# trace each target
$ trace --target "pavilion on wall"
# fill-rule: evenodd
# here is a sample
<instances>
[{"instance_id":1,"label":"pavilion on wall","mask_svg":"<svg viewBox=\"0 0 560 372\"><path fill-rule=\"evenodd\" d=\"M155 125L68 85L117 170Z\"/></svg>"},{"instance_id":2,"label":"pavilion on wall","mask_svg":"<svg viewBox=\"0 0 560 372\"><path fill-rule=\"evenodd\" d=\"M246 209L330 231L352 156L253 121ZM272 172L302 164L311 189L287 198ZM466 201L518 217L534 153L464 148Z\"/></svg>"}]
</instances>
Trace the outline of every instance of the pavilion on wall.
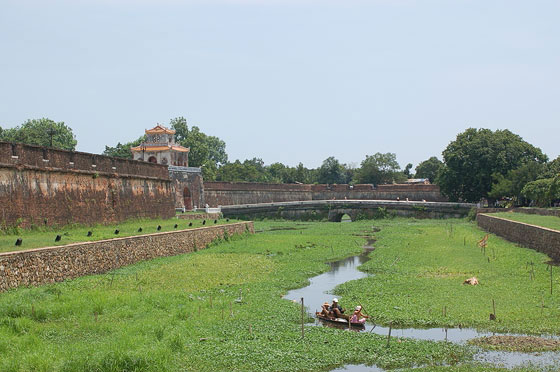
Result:
<instances>
[{"instance_id":1,"label":"pavilion on wall","mask_svg":"<svg viewBox=\"0 0 560 372\"><path fill-rule=\"evenodd\" d=\"M157 126L151 129L145 130L146 137L146 141L135 147L131 148L134 160L138 160L167 165L184 167L188 167L188 156L190 149L176 144L174 136L176 131L158 124Z\"/></svg>"}]
</instances>

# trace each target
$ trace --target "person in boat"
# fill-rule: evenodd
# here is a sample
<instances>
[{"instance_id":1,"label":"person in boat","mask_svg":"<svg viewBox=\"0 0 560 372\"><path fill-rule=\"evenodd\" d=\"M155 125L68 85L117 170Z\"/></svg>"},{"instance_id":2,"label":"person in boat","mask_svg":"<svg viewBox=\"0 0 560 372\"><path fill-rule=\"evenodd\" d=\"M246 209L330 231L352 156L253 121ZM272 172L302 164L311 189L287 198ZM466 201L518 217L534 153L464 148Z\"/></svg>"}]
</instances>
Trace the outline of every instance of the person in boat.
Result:
<instances>
[{"instance_id":1,"label":"person in boat","mask_svg":"<svg viewBox=\"0 0 560 372\"><path fill-rule=\"evenodd\" d=\"M330 307L329 306L329 311L332 312L333 316L336 318L340 318L348 320L350 316L343 314L345 311L338 303L338 299L334 298Z\"/></svg>"},{"instance_id":2,"label":"person in boat","mask_svg":"<svg viewBox=\"0 0 560 372\"><path fill-rule=\"evenodd\" d=\"M333 317L333 315L331 311L329 311L330 304L328 302L324 302L326 303L323 303L321 312L319 312L316 314L324 317L331 318Z\"/></svg>"},{"instance_id":3,"label":"person in boat","mask_svg":"<svg viewBox=\"0 0 560 372\"><path fill-rule=\"evenodd\" d=\"M362 314L362 308L361 306L357 306L354 311L353 314L350 318L350 322L353 323L362 323L362 324L366 322L367 318L369 318L369 316L365 315Z\"/></svg>"}]
</instances>

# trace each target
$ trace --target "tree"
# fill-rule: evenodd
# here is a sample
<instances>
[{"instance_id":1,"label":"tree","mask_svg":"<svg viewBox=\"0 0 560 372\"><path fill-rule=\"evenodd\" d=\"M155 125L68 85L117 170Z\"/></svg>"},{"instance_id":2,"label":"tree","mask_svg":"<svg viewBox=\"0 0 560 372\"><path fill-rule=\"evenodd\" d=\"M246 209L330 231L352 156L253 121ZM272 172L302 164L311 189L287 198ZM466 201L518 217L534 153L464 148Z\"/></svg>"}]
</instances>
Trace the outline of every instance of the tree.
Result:
<instances>
[{"instance_id":1,"label":"tree","mask_svg":"<svg viewBox=\"0 0 560 372\"><path fill-rule=\"evenodd\" d=\"M489 193L492 187L492 176L497 174L506 175L510 171L518 168L522 165L532 161L543 163L547 161L547 157L543 154L541 150L524 141L521 137L507 130L496 130L468 128L465 132L459 134L455 141L451 142L443 152L444 164L437 178L436 182L440 185L441 191L453 201L462 200L468 202L477 202L482 198L489 198Z\"/></svg>"},{"instance_id":2,"label":"tree","mask_svg":"<svg viewBox=\"0 0 560 372\"><path fill-rule=\"evenodd\" d=\"M539 175L538 178L553 178L560 174L560 157L559 155L556 159L546 164L546 165L542 170Z\"/></svg>"},{"instance_id":3,"label":"tree","mask_svg":"<svg viewBox=\"0 0 560 372\"><path fill-rule=\"evenodd\" d=\"M266 171L262 159L254 158L250 160L246 160L242 163L238 160L232 163L228 163L223 165L217 170L216 181L239 182L267 182Z\"/></svg>"},{"instance_id":4,"label":"tree","mask_svg":"<svg viewBox=\"0 0 560 372\"><path fill-rule=\"evenodd\" d=\"M540 179L527 183L523 189L522 194L528 199L532 200L537 206L542 207L546 207L550 206L551 202L554 200L560 199L560 175L554 178L550 178Z\"/></svg>"},{"instance_id":5,"label":"tree","mask_svg":"<svg viewBox=\"0 0 560 372\"><path fill-rule=\"evenodd\" d=\"M338 160L331 156L323 161L322 165L318 170L318 177L317 182L323 184L341 184L345 183L344 167L340 164Z\"/></svg>"},{"instance_id":6,"label":"tree","mask_svg":"<svg viewBox=\"0 0 560 372\"><path fill-rule=\"evenodd\" d=\"M313 183L311 172L311 171L304 166L303 163L300 162L296 168L295 167L294 182L303 183Z\"/></svg>"},{"instance_id":7,"label":"tree","mask_svg":"<svg viewBox=\"0 0 560 372\"><path fill-rule=\"evenodd\" d=\"M412 169L413 165L412 163L408 163L403 171L403 174L408 178L406 179L411 178L411 174L410 170Z\"/></svg>"},{"instance_id":8,"label":"tree","mask_svg":"<svg viewBox=\"0 0 560 372\"><path fill-rule=\"evenodd\" d=\"M384 154L379 152L371 156L367 155L364 161L362 161L360 168L356 170L355 179L355 183L368 183L376 185L397 182L404 182L407 178L402 171L400 173L400 167L396 160L396 154L392 153L386 153Z\"/></svg>"},{"instance_id":9,"label":"tree","mask_svg":"<svg viewBox=\"0 0 560 372\"><path fill-rule=\"evenodd\" d=\"M33 119L27 121L20 126L16 126L15 128L5 129L0 132L0 140L11 142L17 142L26 144L57 148L65 150L74 151L77 144L75 137L71 128L65 125L64 122L56 122L47 118Z\"/></svg>"},{"instance_id":10,"label":"tree","mask_svg":"<svg viewBox=\"0 0 560 372\"><path fill-rule=\"evenodd\" d=\"M176 131L175 136L175 140L177 143L181 143L187 140L189 131L188 129L187 120L183 117L178 117L170 120L170 127L174 129Z\"/></svg>"},{"instance_id":11,"label":"tree","mask_svg":"<svg viewBox=\"0 0 560 372\"><path fill-rule=\"evenodd\" d=\"M104 150L102 155L115 157L128 159L132 159L133 157L131 150L132 147L136 147L146 140L146 135L140 137L134 141L123 144L119 142L115 147L105 146L105 150Z\"/></svg>"},{"instance_id":12,"label":"tree","mask_svg":"<svg viewBox=\"0 0 560 372\"><path fill-rule=\"evenodd\" d=\"M444 163L434 156L420 163L416 168L415 178L427 178L432 183L436 182L437 175Z\"/></svg>"},{"instance_id":13,"label":"tree","mask_svg":"<svg viewBox=\"0 0 560 372\"><path fill-rule=\"evenodd\" d=\"M189 165L195 167L201 167L209 161L214 162L218 166L227 163L227 154L225 150L226 145L225 142L217 137L207 135L201 131L199 127L195 126L189 129L185 117L178 117L170 120L170 127L176 131L175 136L176 142L185 147L190 148L189 157Z\"/></svg>"},{"instance_id":14,"label":"tree","mask_svg":"<svg viewBox=\"0 0 560 372\"><path fill-rule=\"evenodd\" d=\"M508 197L512 198L515 204L524 204L525 202L522 192L522 190L526 184L535 180L536 180L545 167L545 165L534 161L531 161L518 168L509 172L505 176L499 173L492 174L492 187L488 195L492 199L508 198Z\"/></svg>"}]
</instances>

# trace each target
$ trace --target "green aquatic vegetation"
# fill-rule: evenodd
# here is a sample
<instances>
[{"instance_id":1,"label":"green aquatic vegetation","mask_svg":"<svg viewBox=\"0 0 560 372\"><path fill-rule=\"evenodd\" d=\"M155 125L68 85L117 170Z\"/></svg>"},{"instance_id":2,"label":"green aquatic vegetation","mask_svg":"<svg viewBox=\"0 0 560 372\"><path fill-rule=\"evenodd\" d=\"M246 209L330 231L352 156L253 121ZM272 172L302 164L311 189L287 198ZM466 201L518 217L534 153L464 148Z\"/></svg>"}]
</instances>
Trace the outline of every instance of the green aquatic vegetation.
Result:
<instances>
[{"instance_id":1,"label":"green aquatic vegetation","mask_svg":"<svg viewBox=\"0 0 560 372\"><path fill-rule=\"evenodd\" d=\"M370 254L371 259L360 268L373 275L367 278L342 284L335 292L350 303L362 303L370 314L374 316L376 322L401 326L430 327L472 327L484 330L538 334L543 333L558 333L560 328L560 268L552 267L552 278L547 256L530 249L519 247L495 236L490 236L486 248L479 247L477 243L486 234L474 224L463 220L442 220L410 221L402 218L391 221L380 221L375 224L382 228L376 235L375 251ZM474 276L481 284L474 286L463 284L464 280ZM496 320L490 320L490 313L494 314L495 307Z\"/></svg>"},{"instance_id":2,"label":"green aquatic vegetation","mask_svg":"<svg viewBox=\"0 0 560 372\"><path fill-rule=\"evenodd\" d=\"M545 216L533 214L518 213L512 212L501 212L497 213L493 213L489 215L524 223L530 224L560 231L560 218L555 216Z\"/></svg>"},{"instance_id":3,"label":"green aquatic vegetation","mask_svg":"<svg viewBox=\"0 0 560 372\"><path fill-rule=\"evenodd\" d=\"M107 273L34 288L21 288L0 294L0 371L112 371L308 371L327 370L348 363L374 364L388 368L410 367L416 365L451 364L470 359L471 347L451 344L393 338L387 348L387 337L320 327L306 326L303 340L301 334L301 312L299 304L281 299L287 290L305 285L310 277L328 270L327 262L359 253L366 240L356 235L371 230L371 222L338 224L332 223L308 223L303 230L273 229L290 223L258 222L256 229L265 232L244 237L231 237L194 253L145 261Z\"/></svg>"}]
</instances>

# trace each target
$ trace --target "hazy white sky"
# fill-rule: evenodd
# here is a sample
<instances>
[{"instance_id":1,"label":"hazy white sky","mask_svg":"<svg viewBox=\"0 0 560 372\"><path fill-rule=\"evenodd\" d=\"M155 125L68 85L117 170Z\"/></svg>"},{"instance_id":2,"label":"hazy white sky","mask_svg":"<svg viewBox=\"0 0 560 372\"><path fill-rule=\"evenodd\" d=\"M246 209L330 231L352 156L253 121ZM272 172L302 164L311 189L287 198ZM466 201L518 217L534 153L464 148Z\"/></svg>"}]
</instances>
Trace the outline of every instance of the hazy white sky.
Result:
<instances>
[{"instance_id":1,"label":"hazy white sky","mask_svg":"<svg viewBox=\"0 0 560 372\"><path fill-rule=\"evenodd\" d=\"M317 0L212 0L208 1L150 0L76 0L56 1L0 0L0 126L13 127L30 118L48 117L73 127L80 151L99 153L108 145L133 140L158 122L166 124L172 117L185 116L190 124L225 140L230 160L260 157L268 164L277 161L292 165L300 162L314 168L330 155L345 163L358 163L375 152L395 152L402 167L438 155L457 134L470 126L512 130L553 158L559 156L560 89L560 1L422 0L321 1Z\"/></svg>"}]
</instances>

